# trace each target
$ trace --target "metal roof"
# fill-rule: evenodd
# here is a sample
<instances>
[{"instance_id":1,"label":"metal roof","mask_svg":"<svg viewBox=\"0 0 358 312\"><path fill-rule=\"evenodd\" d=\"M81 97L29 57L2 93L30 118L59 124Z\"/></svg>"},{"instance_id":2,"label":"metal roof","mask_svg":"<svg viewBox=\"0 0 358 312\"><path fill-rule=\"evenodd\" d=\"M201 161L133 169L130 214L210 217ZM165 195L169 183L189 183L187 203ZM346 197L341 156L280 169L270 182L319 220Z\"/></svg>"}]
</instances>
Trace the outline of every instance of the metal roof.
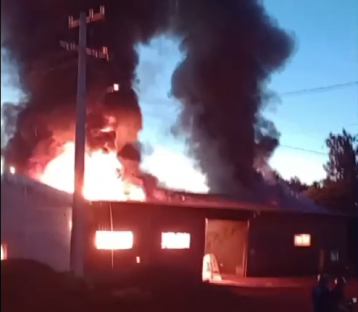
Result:
<instances>
[{"instance_id":1,"label":"metal roof","mask_svg":"<svg viewBox=\"0 0 358 312\"><path fill-rule=\"evenodd\" d=\"M15 192L17 191L18 196L23 196L27 194L38 195L40 200L43 199L47 201L50 201L59 206L64 205L68 206L72 204L72 195L68 193L55 189L47 185L23 175L6 173L1 178L1 195L4 196L8 195L13 197Z\"/></svg>"},{"instance_id":2,"label":"metal roof","mask_svg":"<svg viewBox=\"0 0 358 312\"><path fill-rule=\"evenodd\" d=\"M315 202L304 196L295 194L290 195L288 194L279 200L272 200L271 202L259 200L253 201L242 201L237 198L234 198L223 195L207 194L198 194L180 193L180 196L176 196L176 200L172 200L167 204L173 204L194 207L201 207L217 209L243 210L255 212L271 212L294 213L321 214L322 215L339 215L339 214L315 203ZM162 200L156 202L163 204Z\"/></svg>"},{"instance_id":3,"label":"metal roof","mask_svg":"<svg viewBox=\"0 0 358 312\"><path fill-rule=\"evenodd\" d=\"M273 212L296 213L321 214L326 215L342 215L315 203L314 201L303 195L297 194L291 191L284 185L274 185L265 187L264 191L260 192L260 196L254 196L249 200L242 200L238 197L216 194L198 194L170 191L166 190L166 199L150 201L148 202L161 204L187 206L189 207L238 210L243 210L257 212ZM7 183L14 186L24 189L40 196L45 196L46 200L50 200L60 205L71 205L72 201L72 194L60 191L28 177L17 174L7 174L2 177L1 187L3 196L3 183Z\"/></svg>"}]
</instances>

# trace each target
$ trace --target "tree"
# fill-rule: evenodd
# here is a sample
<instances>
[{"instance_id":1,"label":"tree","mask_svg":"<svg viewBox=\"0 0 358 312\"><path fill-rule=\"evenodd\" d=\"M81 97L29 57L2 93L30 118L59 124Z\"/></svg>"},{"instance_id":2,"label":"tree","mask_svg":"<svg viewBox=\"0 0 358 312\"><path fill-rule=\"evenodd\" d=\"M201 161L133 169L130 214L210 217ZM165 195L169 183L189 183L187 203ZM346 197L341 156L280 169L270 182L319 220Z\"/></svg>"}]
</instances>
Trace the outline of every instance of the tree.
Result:
<instances>
[{"instance_id":1,"label":"tree","mask_svg":"<svg viewBox=\"0 0 358 312\"><path fill-rule=\"evenodd\" d=\"M357 214L358 208L357 192L358 188L358 137L350 134L345 130L340 134L330 134L326 141L326 144L329 149L329 160L324 166L327 176L325 180L313 184L306 192L306 194L321 204L344 213L353 214Z\"/></svg>"},{"instance_id":2,"label":"tree","mask_svg":"<svg viewBox=\"0 0 358 312\"><path fill-rule=\"evenodd\" d=\"M358 136L349 134L346 130L343 130L342 134L337 134L335 135L331 133L326 141L326 144L329 149L329 159L327 163L324 167L327 174L327 178L324 182L324 187L331 195L336 202L335 204L342 206L337 208L346 212L356 214L358 210L358 197L357 193L358 187Z\"/></svg>"},{"instance_id":3,"label":"tree","mask_svg":"<svg viewBox=\"0 0 358 312\"><path fill-rule=\"evenodd\" d=\"M357 180L358 176L358 136L354 136L343 130L343 133L338 135L334 135L331 133L326 141L326 144L329 149L329 161L324 167L327 174L327 178L332 181L346 181L353 182Z\"/></svg>"},{"instance_id":4,"label":"tree","mask_svg":"<svg viewBox=\"0 0 358 312\"><path fill-rule=\"evenodd\" d=\"M309 197L315 200L319 204L331 209L342 212L350 213L348 206L344 203L348 200L346 200L346 191L344 187L343 183L337 182L333 182L327 179L320 182L314 182L304 193Z\"/></svg>"},{"instance_id":5,"label":"tree","mask_svg":"<svg viewBox=\"0 0 358 312\"><path fill-rule=\"evenodd\" d=\"M298 177L294 177L287 181L287 183L292 190L298 193L301 193L305 191L309 188L309 186L301 181Z\"/></svg>"},{"instance_id":6,"label":"tree","mask_svg":"<svg viewBox=\"0 0 358 312\"><path fill-rule=\"evenodd\" d=\"M358 214L358 136L351 135L347 131L343 130L342 134L330 134L325 143L329 149L329 159L324 168L327 174L327 178L323 181L319 183L318 182L313 185L307 190L306 194L317 201L319 203L337 211L355 216ZM349 227L348 241L350 253L348 256L349 261L354 267L357 263L357 220L353 219Z\"/></svg>"}]
</instances>

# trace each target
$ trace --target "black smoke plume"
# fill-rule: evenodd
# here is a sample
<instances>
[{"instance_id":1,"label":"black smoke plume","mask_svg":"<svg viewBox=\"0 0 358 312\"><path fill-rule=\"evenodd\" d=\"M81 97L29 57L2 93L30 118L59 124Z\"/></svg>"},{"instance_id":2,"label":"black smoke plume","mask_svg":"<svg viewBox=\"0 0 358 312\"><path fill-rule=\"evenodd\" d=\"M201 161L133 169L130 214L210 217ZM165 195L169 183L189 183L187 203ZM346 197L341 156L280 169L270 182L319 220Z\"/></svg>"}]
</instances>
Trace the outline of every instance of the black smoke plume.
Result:
<instances>
[{"instance_id":1,"label":"black smoke plume","mask_svg":"<svg viewBox=\"0 0 358 312\"><path fill-rule=\"evenodd\" d=\"M67 29L67 15L76 15L83 8L106 6L106 22L89 25L88 44L95 48L106 44L112 54L110 62L88 59L88 144L92 147L115 148L119 150L136 141L138 132L143 124L137 97L133 87L138 56L135 50L135 43L146 42L156 35L168 31L182 39L181 48L185 56L183 62L179 64L172 78L172 94L181 101L183 109L178 124L181 131L188 135L190 150L197 160L200 167L207 175L211 189L215 192L235 192L237 185L251 187L255 180L254 162L259 158L267 160L278 143L278 134L272 123L262 118L261 110L267 99L265 89L267 80L272 72L282 67L292 52L292 40L267 14L259 0L102 0L87 0L80 2L67 0L2 0L2 28L5 32L1 45L11 53L12 61L19 67L20 85L25 95L23 109L18 115L15 132L6 149L6 158L21 171L27 171L36 161L38 165L44 165L50 156L57 151L62 139L73 136L73 126L75 118L76 80L76 55L60 48L59 40L78 40L76 31ZM114 83L120 84L120 92L104 96L107 87ZM100 131L113 123L113 115L116 126L121 125L121 131Z\"/></svg>"}]
</instances>

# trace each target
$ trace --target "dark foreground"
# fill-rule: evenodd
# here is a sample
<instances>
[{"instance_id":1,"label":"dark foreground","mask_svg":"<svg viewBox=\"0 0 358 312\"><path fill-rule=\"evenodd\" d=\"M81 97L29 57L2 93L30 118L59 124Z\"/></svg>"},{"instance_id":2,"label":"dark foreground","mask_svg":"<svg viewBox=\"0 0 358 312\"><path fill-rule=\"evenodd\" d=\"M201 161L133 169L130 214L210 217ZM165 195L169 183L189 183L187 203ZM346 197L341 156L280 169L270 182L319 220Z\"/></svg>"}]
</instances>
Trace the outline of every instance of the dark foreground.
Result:
<instances>
[{"instance_id":1,"label":"dark foreground","mask_svg":"<svg viewBox=\"0 0 358 312\"><path fill-rule=\"evenodd\" d=\"M258 312L262 311L269 312L307 312L311 311L310 302L311 283L295 288L275 287L234 287L219 285L192 284L175 286L156 281L152 274L150 278L153 283L141 285L140 289L136 287L126 287L119 291L112 293L102 287L95 287L86 283L77 281L67 275L56 273L50 269L39 264L33 263L21 264L21 270L18 264L1 263L1 312L33 311L40 312L79 312L83 311L90 312L119 312L143 312L153 311L160 312L209 312L213 311L238 312Z\"/></svg>"}]
</instances>

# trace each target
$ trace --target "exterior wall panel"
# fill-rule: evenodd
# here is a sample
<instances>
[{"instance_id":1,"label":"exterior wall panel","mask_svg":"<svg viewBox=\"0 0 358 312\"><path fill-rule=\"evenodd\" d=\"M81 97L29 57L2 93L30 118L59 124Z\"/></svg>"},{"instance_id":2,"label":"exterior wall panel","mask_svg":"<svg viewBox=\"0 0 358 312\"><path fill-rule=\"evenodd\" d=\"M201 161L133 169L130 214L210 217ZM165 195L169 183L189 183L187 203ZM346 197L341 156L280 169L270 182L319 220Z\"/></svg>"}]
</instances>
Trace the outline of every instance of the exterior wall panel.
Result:
<instances>
[{"instance_id":1,"label":"exterior wall panel","mask_svg":"<svg viewBox=\"0 0 358 312\"><path fill-rule=\"evenodd\" d=\"M328 272L339 272L346 265L348 220L344 218L306 214L265 213L253 218L253 211L206 208L193 208L184 206L135 203L114 203L98 202L87 206L87 224L85 269L88 274L113 278L140 271L149 267L160 267L164 269L189 272L195 279L200 279L205 246L205 218L249 221L247 265L247 276L304 276L317 274L321 268ZM1 183L1 243L5 245L8 258L21 258L37 260L50 266L59 271L69 271L70 231L71 209L68 196L62 200L60 195L52 196L51 191L38 194L33 188L14 183L5 183ZM95 249L94 240L96 230L130 230L134 232L134 245L132 250L102 251ZM161 249L161 232L185 232L191 235L191 249L175 250ZM295 234L311 234L313 244L309 247L295 247L293 243ZM331 256L332 251L339 255L338 261L332 261Z\"/></svg>"},{"instance_id":2,"label":"exterior wall panel","mask_svg":"<svg viewBox=\"0 0 358 312\"><path fill-rule=\"evenodd\" d=\"M344 266L346 262L347 220L343 218L324 216L289 214L266 214L257 217L250 220L248 260L248 276L308 276L317 274L322 270L329 272L339 272ZM294 234L311 234L311 247L294 247ZM331 252L338 252L339 256L339 261L331 261Z\"/></svg>"},{"instance_id":3,"label":"exterior wall panel","mask_svg":"<svg viewBox=\"0 0 358 312\"><path fill-rule=\"evenodd\" d=\"M67 205L58 205L55 203L47 200L45 195L39 196L20 185L16 186L12 184L2 183L1 186L1 243L6 245L7 255L7 259L16 258L20 258L36 260L51 266L56 270L61 271L69 271L70 233L71 207Z\"/></svg>"},{"instance_id":4,"label":"exterior wall panel","mask_svg":"<svg viewBox=\"0 0 358 312\"><path fill-rule=\"evenodd\" d=\"M86 272L90 275L105 279L114 277L123 278L141 271L146 268L159 268L186 272L197 279L201 279L205 242L205 216L194 210L182 207L127 203L104 203L96 203L89 207L86 264ZM97 230L128 230L134 232L134 247L129 250L97 250L94 244L94 235ZM161 249L161 236L162 232L181 232L190 233L190 249ZM136 259L140 259L139 264Z\"/></svg>"}]
</instances>

